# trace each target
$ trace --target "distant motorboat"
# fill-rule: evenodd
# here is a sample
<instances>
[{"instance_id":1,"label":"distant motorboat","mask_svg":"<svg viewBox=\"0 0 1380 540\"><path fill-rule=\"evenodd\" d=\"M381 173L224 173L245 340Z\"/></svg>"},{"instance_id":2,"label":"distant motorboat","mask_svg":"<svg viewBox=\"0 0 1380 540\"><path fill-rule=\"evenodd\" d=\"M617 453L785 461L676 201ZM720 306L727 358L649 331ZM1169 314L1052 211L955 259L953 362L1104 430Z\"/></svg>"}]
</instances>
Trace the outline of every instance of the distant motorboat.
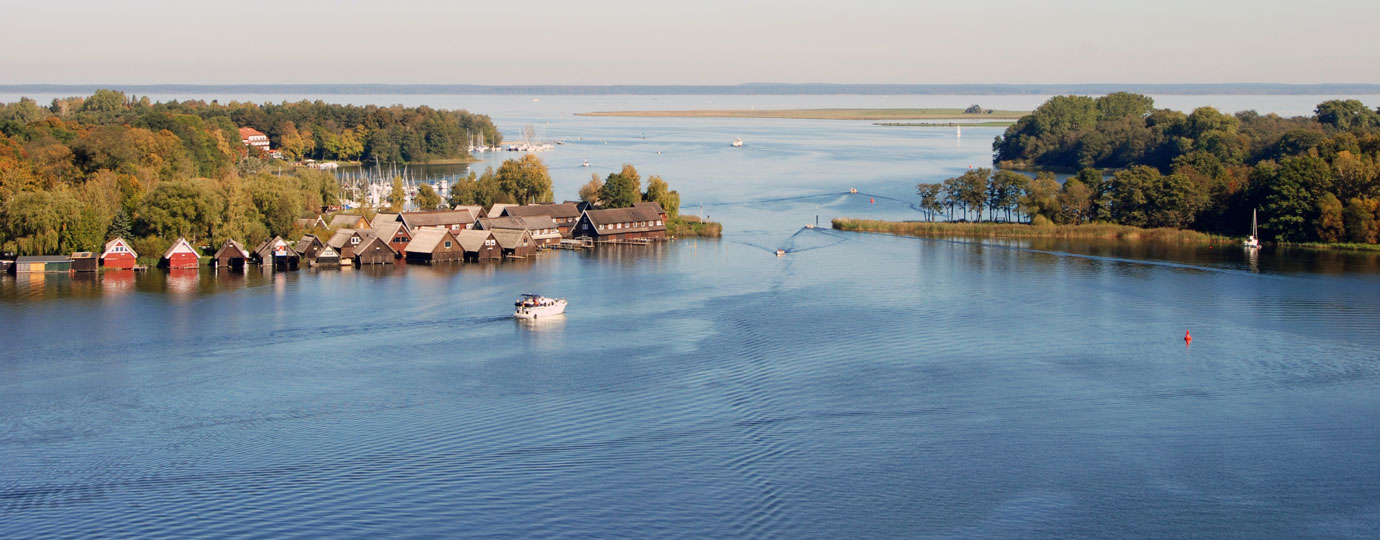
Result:
<instances>
[{"instance_id":1,"label":"distant motorboat","mask_svg":"<svg viewBox=\"0 0 1380 540\"><path fill-rule=\"evenodd\" d=\"M743 146L743 142L741 138L739 137L740 138L735 138L733 142L731 144L732 147L741 147Z\"/></svg>"},{"instance_id":2,"label":"distant motorboat","mask_svg":"<svg viewBox=\"0 0 1380 540\"><path fill-rule=\"evenodd\" d=\"M1256 210L1253 210L1252 217L1252 233L1243 243L1244 247L1249 250L1257 249L1261 246L1258 238L1257 223Z\"/></svg>"},{"instance_id":3,"label":"distant motorboat","mask_svg":"<svg viewBox=\"0 0 1380 540\"><path fill-rule=\"evenodd\" d=\"M776 256L780 257L785 255L786 251L783 249L777 249L775 253L776 253Z\"/></svg>"},{"instance_id":4,"label":"distant motorboat","mask_svg":"<svg viewBox=\"0 0 1380 540\"><path fill-rule=\"evenodd\" d=\"M583 162L582 166L584 167L588 167L590 166L588 161L586 158Z\"/></svg>"},{"instance_id":5,"label":"distant motorboat","mask_svg":"<svg viewBox=\"0 0 1380 540\"><path fill-rule=\"evenodd\" d=\"M536 319L540 317L548 317L562 314L567 304L567 300L559 298L555 299L535 294L522 294L515 303L514 317L522 319Z\"/></svg>"}]
</instances>

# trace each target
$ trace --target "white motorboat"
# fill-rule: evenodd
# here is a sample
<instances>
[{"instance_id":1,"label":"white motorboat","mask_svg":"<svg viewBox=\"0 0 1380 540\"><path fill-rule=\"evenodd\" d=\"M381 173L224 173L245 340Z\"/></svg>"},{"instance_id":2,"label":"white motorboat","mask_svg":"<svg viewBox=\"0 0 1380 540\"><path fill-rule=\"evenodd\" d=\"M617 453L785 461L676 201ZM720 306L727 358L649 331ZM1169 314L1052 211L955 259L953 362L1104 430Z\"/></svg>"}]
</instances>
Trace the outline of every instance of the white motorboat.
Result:
<instances>
[{"instance_id":1,"label":"white motorboat","mask_svg":"<svg viewBox=\"0 0 1380 540\"><path fill-rule=\"evenodd\" d=\"M743 146L743 142L741 138L739 137L740 138L735 138L733 142L731 144L732 147L741 147Z\"/></svg>"},{"instance_id":2,"label":"white motorboat","mask_svg":"<svg viewBox=\"0 0 1380 540\"><path fill-rule=\"evenodd\" d=\"M1256 211L1253 209L1252 222L1252 234L1243 242L1243 246L1247 249L1258 249L1260 245L1258 237Z\"/></svg>"},{"instance_id":3,"label":"white motorboat","mask_svg":"<svg viewBox=\"0 0 1380 540\"><path fill-rule=\"evenodd\" d=\"M559 315L563 314L567 301L562 298L549 298L534 294L522 294L515 304L514 317L524 319L534 319Z\"/></svg>"}]
</instances>

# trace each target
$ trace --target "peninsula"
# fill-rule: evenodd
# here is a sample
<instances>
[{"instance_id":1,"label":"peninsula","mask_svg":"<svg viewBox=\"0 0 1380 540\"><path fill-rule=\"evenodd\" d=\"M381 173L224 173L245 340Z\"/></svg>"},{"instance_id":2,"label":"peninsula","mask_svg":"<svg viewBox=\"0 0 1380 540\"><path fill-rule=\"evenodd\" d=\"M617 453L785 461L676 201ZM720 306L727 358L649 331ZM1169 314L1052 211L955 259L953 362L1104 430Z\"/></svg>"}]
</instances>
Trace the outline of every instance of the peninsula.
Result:
<instances>
[{"instance_id":1,"label":"peninsula","mask_svg":"<svg viewBox=\"0 0 1380 540\"><path fill-rule=\"evenodd\" d=\"M576 113L581 116L714 118L751 118L896 121L901 120L1015 120L1027 115L1029 111L990 110L984 109L980 112L966 112L962 108L890 109L868 109L847 108L843 109L718 109L651 111L609 111Z\"/></svg>"}]
</instances>

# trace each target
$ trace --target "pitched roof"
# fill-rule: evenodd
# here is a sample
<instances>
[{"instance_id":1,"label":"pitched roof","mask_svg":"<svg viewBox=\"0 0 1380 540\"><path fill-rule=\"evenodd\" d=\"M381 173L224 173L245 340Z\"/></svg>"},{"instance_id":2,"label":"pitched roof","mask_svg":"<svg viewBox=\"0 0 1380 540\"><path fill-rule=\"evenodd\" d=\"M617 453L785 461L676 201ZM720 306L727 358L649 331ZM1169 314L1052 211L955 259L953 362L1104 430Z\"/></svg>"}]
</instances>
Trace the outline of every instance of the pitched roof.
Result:
<instances>
[{"instance_id":1,"label":"pitched roof","mask_svg":"<svg viewBox=\"0 0 1380 540\"><path fill-rule=\"evenodd\" d=\"M659 215L666 213L659 203L655 201L644 201L640 202L634 203L633 208L643 208L651 210L655 212Z\"/></svg>"},{"instance_id":2,"label":"pitched roof","mask_svg":"<svg viewBox=\"0 0 1380 540\"><path fill-rule=\"evenodd\" d=\"M375 235L370 231L365 231L360 233L362 238L359 245L355 249L357 254L362 253L371 242L378 241L385 247L396 255L397 251L391 246L387 240Z\"/></svg>"},{"instance_id":3,"label":"pitched roof","mask_svg":"<svg viewBox=\"0 0 1380 540\"><path fill-rule=\"evenodd\" d=\"M359 230L346 228L342 228L335 231L331 238L325 243L330 247L338 249L342 248L348 243L349 238L360 232Z\"/></svg>"},{"instance_id":4,"label":"pitched roof","mask_svg":"<svg viewBox=\"0 0 1380 540\"><path fill-rule=\"evenodd\" d=\"M483 230L463 230L454 235L465 251L470 252L476 252L482 248L485 240L489 239L492 235L491 231Z\"/></svg>"},{"instance_id":5,"label":"pitched roof","mask_svg":"<svg viewBox=\"0 0 1380 540\"><path fill-rule=\"evenodd\" d=\"M285 249L285 255L292 257L301 257L290 244L281 238L281 236L276 236L266 240L258 246L254 252L262 258L268 258L273 256L274 246L281 242Z\"/></svg>"},{"instance_id":6,"label":"pitched roof","mask_svg":"<svg viewBox=\"0 0 1380 540\"><path fill-rule=\"evenodd\" d=\"M483 207L478 205L458 205L452 208L454 210L468 210L477 219L481 217L486 217Z\"/></svg>"},{"instance_id":7,"label":"pitched roof","mask_svg":"<svg viewBox=\"0 0 1380 540\"><path fill-rule=\"evenodd\" d=\"M478 221L483 229L526 229L532 231L546 230L549 229L553 230L559 227L556 223L550 216L542 215L541 216L519 217L507 216L495 218L484 218Z\"/></svg>"},{"instance_id":8,"label":"pitched roof","mask_svg":"<svg viewBox=\"0 0 1380 540\"><path fill-rule=\"evenodd\" d=\"M307 250L310 249L313 243L321 243L320 239L314 235L306 234L298 241L294 248L299 253L306 253Z\"/></svg>"},{"instance_id":9,"label":"pitched roof","mask_svg":"<svg viewBox=\"0 0 1380 540\"><path fill-rule=\"evenodd\" d=\"M301 218L294 221L294 225L299 225L305 228L311 228L319 226L326 227L327 225L323 218L319 215L313 218Z\"/></svg>"},{"instance_id":10,"label":"pitched roof","mask_svg":"<svg viewBox=\"0 0 1380 540\"><path fill-rule=\"evenodd\" d=\"M395 222L398 222L398 214L394 213L377 213L370 222L370 229L378 229L383 224Z\"/></svg>"},{"instance_id":11,"label":"pitched roof","mask_svg":"<svg viewBox=\"0 0 1380 540\"><path fill-rule=\"evenodd\" d=\"M502 215L519 217L540 216L546 216L554 218L578 218L581 214L576 205L572 203L545 203L520 206L509 206L505 208Z\"/></svg>"},{"instance_id":12,"label":"pitched roof","mask_svg":"<svg viewBox=\"0 0 1380 540\"><path fill-rule=\"evenodd\" d=\"M531 235L525 230L503 229L498 229L490 231L500 246L505 249L510 249L517 248L523 236L525 236L531 241Z\"/></svg>"},{"instance_id":13,"label":"pitched roof","mask_svg":"<svg viewBox=\"0 0 1380 540\"><path fill-rule=\"evenodd\" d=\"M238 131L240 136L242 140L250 138L252 136L265 136L265 134L251 127L240 127Z\"/></svg>"},{"instance_id":14,"label":"pitched roof","mask_svg":"<svg viewBox=\"0 0 1380 540\"><path fill-rule=\"evenodd\" d=\"M400 214L399 218L410 230L423 227L474 223L475 215L465 208L460 210L453 210L418 212L405 212Z\"/></svg>"},{"instance_id":15,"label":"pitched roof","mask_svg":"<svg viewBox=\"0 0 1380 540\"><path fill-rule=\"evenodd\" d=\"M224 252L231 249L233 254L243 258L248 258L249 254L240 243L232 239L233 240L227 240L215 254L213 258L220 258Z\"/></svg>"},{"instance_id":16,"label":"pitched roof","mask_svg":"<svg viewBox=\"0 0 1380 540\"><path fill-rule=\"evenodd\" d=\"M656 221L661 220L661 216L646 207L641 208L634 207L630 208L623 208L596 210L589 210L584 213L595 226L619 223L631 223L649 221L652 225L643 225L620 229L617 231L628 232L636 232L652 230L665 230L665 225L655 225Z\"/></svg>"},{"instance_id":17,"label":"pitched roof","mask_svg":"<svg viewBox=\"0 0 1380 540\"><path fill-rule=\"evenodd\" d=\"M123 245L127 252L137 258L139 256L132 248L128 241L127 241L120 236L105 243L101 258L106 257L111 251L111 249L117 245Z\"/></svg>"},{"instance_id":18,"label":"pitched roof","mask_svg":"<svg viewBox=\"0 0 1380 540\"><path fill-rule=\"evenodd\" d=\"M200 255L190 244L184 237L179 237L165 252L162 257L164 259L168 259L176 252L183 252L190 253L199 259Z\"/></svg>"},{"instance_id":19,"label":"pitched roof","mask_svg":"<svg viewBox=\"0 0 1380 540\"><path fill-rule=\"evenodd\" d=\"M454 238L447 229L436 227L426 227L413 231L412 240L404 250L408 252L419 253L432 253L442 241L447 238Z\"/></svg>"},{"instance_id":20,"label":"pitched roof","mask_svg":"<svg viewBox=\"0 0 1380 540\"><path fill-rule=\"evenodd\" d=\"M511 203L494 203L491 207L486 217L494 218L502 216L505 209L509 207L519 206Z\"/></svg>"},{"instance_id":21,"label":"pitched roof","mask_svg":"<svg viewBox=\"0 0 1380 540\"><path fill-rule=\"evenodd\" d=\"M329 227L336 228L345 227L352 228L358 226L363 219L364 223L368 223L361 215L353 214L336 214L328 224Z\"/></svg>"},{"instance_id":22,"label":"pitched roof","mask_svg":"<svg viewBox=\"0 0 1380 540\"><path fill-rule=\"evenodd\" d=\"M396 237L400 230L406 233L406 228L402 222L393 221L395 222L388 222L372 229L372 233L380 237L385 239L385 242L391 242L392 238Z\"/></svg>"}]
</instances>

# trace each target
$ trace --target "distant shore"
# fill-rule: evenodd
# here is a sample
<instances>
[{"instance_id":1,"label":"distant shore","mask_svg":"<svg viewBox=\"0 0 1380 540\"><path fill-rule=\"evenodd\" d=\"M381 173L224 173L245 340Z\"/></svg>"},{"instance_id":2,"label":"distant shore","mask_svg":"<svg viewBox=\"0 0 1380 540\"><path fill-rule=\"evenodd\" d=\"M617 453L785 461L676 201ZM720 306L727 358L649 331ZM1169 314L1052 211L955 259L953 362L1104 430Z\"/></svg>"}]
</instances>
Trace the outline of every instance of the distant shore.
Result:
<instances>
[{"instance_id":1,"label":"distant shore","mask_svg":"<svg viewBox=\"0 0 1380 540\"><path fill-rule=\"evenodd\" d=\"M983 113L965 113L963 108L927 108L923 109L717 109L649 111L605 111L577 113L577 116L713 118L815 119L834 120L1014 120L1026 115L1028 111L997 110Z\"/></svg>"},{"instance_id":2,"label":"distant shore","mask_svg":"<svg viewBox=\"0 0 1380 540\"><path fill-rule=\"evenodd\" d=\"M994 121L964 122L879 122L872 124L877 126L892 127L1000 127L1006 127L1014 124L1016 120L998 120Z\"/></svg>"},{"instance_id":3,"label":"distant shore","mask_svg":"<svg viewBox=\"0 0 1380 540\"><path fill-rule=\"evenodd\" d=\"M902 222L845 218L837 218L832 221L832 227L837 230L880 233L909 236L935 237L1022 238L1069 238L1168 241L1182 243L1219 244L1236 243L1236 239L1189 230L1168 228L1149 229L1130 226L1099 223L1093 224L1037 226L1019 223Z\"/></svg>"}]
</instances>

